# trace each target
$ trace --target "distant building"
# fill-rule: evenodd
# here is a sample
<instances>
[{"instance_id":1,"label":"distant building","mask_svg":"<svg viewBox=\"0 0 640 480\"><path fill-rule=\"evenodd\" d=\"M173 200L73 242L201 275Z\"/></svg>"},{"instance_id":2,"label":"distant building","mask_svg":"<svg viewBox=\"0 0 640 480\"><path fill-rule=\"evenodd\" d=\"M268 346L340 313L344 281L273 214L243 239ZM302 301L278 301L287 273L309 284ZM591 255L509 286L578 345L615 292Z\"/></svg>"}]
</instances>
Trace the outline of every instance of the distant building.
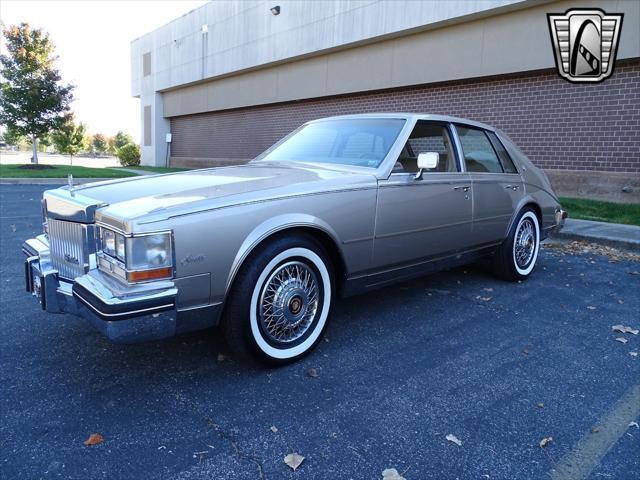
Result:
<instances>
[{"instance_id":1,"label":"distant building","mask_svg":"<svg viewBox=\"0 0 640 480\"><path fill-rule=\"evenodd\" d=\"M196 167L245 162L309 119L338 114L380 111L405 111L450 114L486 122L505 130L538 165L544 168L561 191L621 196L623 186L640 191L640 6L639 0L597 1L466 0L462 1L369 0L287 1L213 1L131 42L132 95L141 99L142 162L146 165L164 165ZM546 14L587 7L624 14L615 70L611 77L600 84L578 85L569 83L557 74ZM166 140L171 133L170 150Z\"/></svg>"}]
</instances>

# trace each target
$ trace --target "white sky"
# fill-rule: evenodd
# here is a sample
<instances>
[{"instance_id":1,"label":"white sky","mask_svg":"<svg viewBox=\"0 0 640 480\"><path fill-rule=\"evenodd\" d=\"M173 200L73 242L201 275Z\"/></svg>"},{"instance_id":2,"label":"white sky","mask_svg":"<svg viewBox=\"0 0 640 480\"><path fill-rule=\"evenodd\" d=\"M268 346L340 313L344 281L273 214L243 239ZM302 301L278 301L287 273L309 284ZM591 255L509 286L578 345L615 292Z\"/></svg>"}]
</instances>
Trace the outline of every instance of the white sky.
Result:
<instances>
[{"instance_id":1,"label":"white sky","mask_svg":"<svg viewBox=\"0 0 640 480\"><path fill-rule=\"evenodd\" d=\"M56 47L56 53L59 57L57 65L64 81L75 84L73 108L77 120L86 123L90 133L101 133L112 135L121 130L131 133L138 141L140 136L139 101L130 95L130 41L205 3L205 0L146 0L76 1L38 0L0 0L0 21L6 25L11 25L26 22L37 28L46 30ZM4 42L1 48L5 52Z\"/></svg>"}]
</instances>

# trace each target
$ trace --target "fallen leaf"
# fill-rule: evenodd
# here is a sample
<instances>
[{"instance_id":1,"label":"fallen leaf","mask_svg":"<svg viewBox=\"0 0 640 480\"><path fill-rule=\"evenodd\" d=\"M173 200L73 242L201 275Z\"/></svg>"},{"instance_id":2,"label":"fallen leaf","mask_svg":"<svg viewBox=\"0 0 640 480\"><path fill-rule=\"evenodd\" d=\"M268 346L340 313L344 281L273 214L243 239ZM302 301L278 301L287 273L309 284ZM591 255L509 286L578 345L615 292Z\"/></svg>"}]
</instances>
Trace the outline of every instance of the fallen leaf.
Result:
<instances>
[{"instance_id":1,"label":"fallen leaf","mask_svg":"<svg viewBox=\"0 0 640 480\"><path fill-rule=\"evenodd\" d=\"M629 354L631 356L635 358L636 357L638 357L638 352L634 351L630 351Z\"/></svg>"},{"instance_id":2,"label":"fallen leaf","mask_svg":"<svg viewBox=\"0 0 640 480\"><path fill-rule=\"evenodd\" d=\"M445 438L446 438L447 441L454 443L459 446L462 446L462 441L458 439L455 435L451 434L447 434Z\"/></svg>"},{"instance_id":3,"label":"fallen leaf","mask_svg":"<svg viewBox=\"0 0 640 480\"><path fill-rule=\"evenodd\" d=\"M631 275L640 275L640 272L636 271L629 271L631 272L627 272Z\"/></svg>"},{"instance_id":4,"label":"fallen leaf","mask_svg":"<svg viewBox=\"0 0 640 480\"><path fill-rule=\"evenodd\" d=\"M218 353L217 357L217 361L219 362L223 362L225 360L225 356L221 353Z\"/></svg>"},{"instance_id":5,"label":"fallen leaf","mask_svg":"<svg viewBox=\"0 0 640 480\"><path fill-rule=\"evenodd\" d=\"M597 433L599 432L599 428L597 427L592 427L591 429L591 433Z\"/></svg>"},{"instance_id":6,"label":"fallen leaf","mask_svg":"<svg viewBox=\"0 0 640 480\"><path fill-rule=\"evenodd\" d=\"M621 337L617 337L616 339L615 337L615 340L621 343L625 344L629 341L625 338Z\"/></svg>"},{"instance_id":7,"label":"fallen leaf","mask_svg":"<svg viewBox=\"0 0 640 480\"><path fill-rule=\"evenodd\" d=\"M480 297L480 300L483 301L487 302L488 301L492 300L492 297Z\"/></svg>"},{"instance_id":8,"label":"fallen leaf","mask_svg":"<svg viewBox=\"0 0 640 480\"><path fill-rule=\"evenodd\" d=\"M597 308L594 306L587 306L586 308L590 310L594 310Z\"/></svg>"},{"instance_id":9,"label":"fallen leaf","mask_svg":"<svg viewBox=\"0 0 640 480\"><path fill-rule=\"evenodd\" d=\"M278 432L278 428L275 426L271 426L270 429L273 433L277 433Z\"/></svg>"},{"instance_id":10,"label":"fallen leaf","mask_svg":"<svg viewBox=\"0 0 640 480\"><path fill-rule=\"evenodd\" d=\"M539 444L540 448L545 448L548 444L552 442L553 438L551 437L546 437L542 439Z\"/></svg>"},{"instance_id":11,"label":"fallen leaf","mask_svg":"<svg viewBox=\"0 0 640 480\"><path fill-rule=\"evenodd\" d=\"M624 301L620 299L618 301L619 304L624 304Z\"/></svg>"},{"instance_id":12,"label":"fallen leaf","mask_svg":"<svg viewBox=\"0 0 640 480\"><path fill-rule=\"evenodd\" d=\"M90 446L99 444L103 442L104 440L103 436L98 433L92 433L88 438L88 439L83 442L85 446Z\"/></svg>"},{"instance_id":13,"label":"fallen leaf","mask_svg":"<svg viewBox=\"0 0 640 480\"><path fill-rule=\"evenodd\" d=\"M305 457L302 456L296 453L291 453L284 457L284 463L288 465L291 469L295 471L301 465L305 458Z\"/></svg>"},{"instance_id":14,"label":"fallen leaf","mask_svg":"<svg viewBox=\"0 0 640 480\"><path fill-rule=\"evenodd\" d=\"M634 335L638 335L640 332L640 330L632 328L632 327L620 325L616 325L612 326L612 332L626 333L630 333Z\"/></svg>"},{"instance_id":15,"label":"fallen leaf","mask_svg":"<svg viewBox=\"0 0 640 480\"><path fill-rule=\"evenodd\" d=\"M544 404L542 403L538 403L537 406L539 408L544 408Z\"/></svg>"},{"instance_id":16,"label":"fallen leaf","mask_svg":"<svg viewBox=\"0 0 640 480\"><path fill-rule=\"evenodd\" d=\"M523 354L527 355L529 354L529 350L526 348L524 349L523 350Z\"/></svg>"},{"instance_id":17,"label":"fallen leaf","mask_svg":"<svg viewBox=\"0 0 640 480\"><path fill-rule=\"evenodd\" d=\"M383 480L406 480L405 478L401 476L395 468L388 468L390 469L385 469L382 473Z\"/></svg>"},{"instance_id":18,"label":"fallen leaf","mask_svg":"<svg viewBox=\"0 0 640 480\"><path fill-rule=\"evenodd\" d=\"M317 378L319 375L317 369L313 368L309 368L307 371L307 375L312 378Z\"/></svg>"}]
</instances>

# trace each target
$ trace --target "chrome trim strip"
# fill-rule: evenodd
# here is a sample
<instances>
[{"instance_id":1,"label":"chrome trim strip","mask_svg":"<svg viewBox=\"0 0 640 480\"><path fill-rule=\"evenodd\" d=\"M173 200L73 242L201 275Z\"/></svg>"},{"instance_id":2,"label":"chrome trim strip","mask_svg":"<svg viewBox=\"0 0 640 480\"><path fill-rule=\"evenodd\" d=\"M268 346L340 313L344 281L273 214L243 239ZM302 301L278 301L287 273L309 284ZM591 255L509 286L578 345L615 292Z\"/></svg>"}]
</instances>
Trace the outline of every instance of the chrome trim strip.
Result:
<instances>
[{"instance_id":1,"label":"chrome trim strip","mask_svg":"<svg viewBox=\"0 0 640 480\"><path fill-rule=\"evenodd\" d=\"M74 297L75 297L82 301L85 305L89 307L95 312L101 316L115 318L125 316L134 316L138 314L147 313L155 311L162 310L169 308L174 307L173 303L158 306L144 309L134 310L119 313L111 314L105 313L93 306L89 301L85 299L76 292L74 292Z\"/></svg>"}]
</instances>

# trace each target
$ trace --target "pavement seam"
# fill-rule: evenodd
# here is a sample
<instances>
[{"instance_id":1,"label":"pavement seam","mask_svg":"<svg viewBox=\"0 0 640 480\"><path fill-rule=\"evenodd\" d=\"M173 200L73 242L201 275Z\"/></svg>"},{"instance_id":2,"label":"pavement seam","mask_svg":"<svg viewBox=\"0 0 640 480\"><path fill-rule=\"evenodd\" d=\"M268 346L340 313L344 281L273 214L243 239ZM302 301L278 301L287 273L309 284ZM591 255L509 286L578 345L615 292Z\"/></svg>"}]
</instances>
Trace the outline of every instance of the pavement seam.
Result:
<instances>
[{"instance_id":1,"label":"pavement seam","mask_svg":"<svg viewBox=\"0 0 640 480\"><path fill-rule=\"evenodd\" d=\"M249 461L255 465L258 470L259 478L262 480L266 479L263 466L264 460L257 456L246 452L242 449L234 436L219 425L208 413L204 411L196 404L181 394L176 394L177 401L190 408L203 418L211 429L222 439L228 442L233 449L237 456L241 459Z\"/></svg>"}]
</instances>

